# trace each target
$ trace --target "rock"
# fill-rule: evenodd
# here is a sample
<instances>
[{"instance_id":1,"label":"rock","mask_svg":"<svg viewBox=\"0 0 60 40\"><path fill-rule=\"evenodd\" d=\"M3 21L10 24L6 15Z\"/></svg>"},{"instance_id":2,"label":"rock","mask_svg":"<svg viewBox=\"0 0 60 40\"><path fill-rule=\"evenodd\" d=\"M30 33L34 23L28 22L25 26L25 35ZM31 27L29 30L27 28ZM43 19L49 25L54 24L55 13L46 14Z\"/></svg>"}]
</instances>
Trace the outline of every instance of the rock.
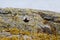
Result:
<instances>
[{"instance_id":1,"label":"rock","mask_svg":"<svg viewBox=\"0 0 60 40\"><path fill-rule=\"evenodd\" d=\"M2 32L3 30L8 29L7 31L5 31L3 33L1 33L2 35L11 35L12 36L12 35L23 35L25 39L25 37L28 38L28 37L30 38L29 36L26 35L29 34L30 36L34 36L31 34L36 33L36 36L39 33L53 34L53 35L56 35L54 33L59 33L60 30L59 30L60 29L60 16L57 16L60 15L60 14L54 12L50 12L50 11L44 11L44 10L34 10L34 9L20 9L20 8L2 8L2 9L0 9L0 28L1 29L0 32ZM27 32L24 34L25 31ZM11 32L12 34L10 34ZM56 30L58 30L56 31ZM57 14L58 14L58 15ZM15 28L14 27L15 27ZM17 29L16 29L17 28ZM21 33L22 32L22 33Z\"/></svg>"},{"instance_id":2,"label":"rock","mask_svg":"<svg viewBox=\"0 0 60 40\"><path fill-rule=\"evenodd\" d=\"M0 35L8 36L12 35L8 32L0 32Z\"/></svg>"}]
</instances>

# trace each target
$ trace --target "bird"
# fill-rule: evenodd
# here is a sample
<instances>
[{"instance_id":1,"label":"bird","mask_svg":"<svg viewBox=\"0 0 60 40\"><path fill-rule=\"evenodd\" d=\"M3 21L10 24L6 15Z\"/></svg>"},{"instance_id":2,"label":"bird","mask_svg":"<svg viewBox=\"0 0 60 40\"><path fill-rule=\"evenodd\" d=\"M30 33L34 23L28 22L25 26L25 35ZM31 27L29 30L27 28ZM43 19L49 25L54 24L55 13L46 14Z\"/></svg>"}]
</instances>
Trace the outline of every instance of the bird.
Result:
<instances>
[{"instance_id":1,"label":"bird","mask_svg":"<svg viewBox=\"0 0 60 40\"><path fill-rule=\"evenodd\" d=\"M30 21L26 18L22 21L27 22L28 22Z\"/></svg>"}]
</instances>

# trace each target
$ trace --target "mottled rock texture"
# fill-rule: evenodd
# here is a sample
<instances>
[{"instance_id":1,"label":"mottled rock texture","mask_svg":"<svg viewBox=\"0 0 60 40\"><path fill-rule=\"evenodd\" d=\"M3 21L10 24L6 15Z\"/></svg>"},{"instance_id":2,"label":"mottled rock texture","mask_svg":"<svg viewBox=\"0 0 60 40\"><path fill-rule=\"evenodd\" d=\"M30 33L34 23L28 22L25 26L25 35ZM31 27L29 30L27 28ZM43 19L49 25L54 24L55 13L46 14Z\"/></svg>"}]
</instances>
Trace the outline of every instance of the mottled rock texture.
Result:
<instances>
[{"instance_id":1,"label":"mottled rock texture","mask_svg":"<svg viewBox=\"0 0 60 40\"><path fill-rule=\"evenodd\" d=\"M0 36L10 36L10 37L14 35L20 35L18 36L25 35L24 37L26 36L26 37L31 39L29 40L33 40L29 37L27 36L26 35L32 35L32 33L45 33L51 35L49 34L53 35L60 34L59 31L60 33L60 13L53 12L51 11L47 11L34 9L27 9L13 8L0 8ZM23 31L23 32L22 33L22 31ZM25 37L25 39L26 39L26 38ZM22 38L22 40L23 40L23 39ZM39 38L39 40L40 40L40 39Z\"/></svg>"}]
</instances>

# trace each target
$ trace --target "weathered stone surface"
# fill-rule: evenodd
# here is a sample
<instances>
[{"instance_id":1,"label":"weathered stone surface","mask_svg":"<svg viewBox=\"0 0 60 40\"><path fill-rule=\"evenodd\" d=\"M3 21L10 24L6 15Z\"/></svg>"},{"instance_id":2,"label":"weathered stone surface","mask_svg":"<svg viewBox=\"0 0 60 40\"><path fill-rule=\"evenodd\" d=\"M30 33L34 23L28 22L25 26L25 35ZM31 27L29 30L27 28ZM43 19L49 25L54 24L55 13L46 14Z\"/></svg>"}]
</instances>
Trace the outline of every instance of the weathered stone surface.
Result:
<instances>
[{"instance_id":1,"label":"weathered stone surface","mask_svg":"<svg viewBox=\"0 0 60 40\"><path fill-rule=\"evenodd\" d=\"M59 13L55 13L55 12L43 11L43 10L34 10L35 9L3 8L3 9L0 9L0 34L8 36L7 35L13 36L12 35L21 35L22 34L22 35L29 35L30 34L30 36L32 36L32 33L46 33L46 34L53 34L56 35L56 33L60 34L59 32L60 32L60 16L59 16L60 14ZM15 33L15 32L17 32ZM6 34L8 34L6 35ZM3 30L4 30L4 31ZM22 32L23 31L23 32ZM26 31L26 32L25 31ZM5 33L4 32L5 32ZM30 34L31 33L31 34ZM31 39L31 38L30 38Z\"/></svg>"}]
</instances>

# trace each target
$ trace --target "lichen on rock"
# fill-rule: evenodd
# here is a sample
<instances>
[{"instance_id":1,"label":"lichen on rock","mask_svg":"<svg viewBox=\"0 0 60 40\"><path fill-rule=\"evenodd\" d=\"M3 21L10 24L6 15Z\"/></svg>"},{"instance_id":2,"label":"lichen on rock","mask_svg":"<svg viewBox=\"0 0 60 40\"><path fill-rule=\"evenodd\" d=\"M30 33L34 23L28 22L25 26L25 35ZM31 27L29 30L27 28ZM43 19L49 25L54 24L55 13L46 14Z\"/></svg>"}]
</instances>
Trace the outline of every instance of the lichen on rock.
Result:
<instances>
[{"instance_id":1,"label":"lichen on rock","mask_svg":"<svg viewBox=\"0 0 60 40\"><path fill-rule=\"evenodd\" d=\"M59 40L60 36L60 32L59 34L60 30L60 15L59 17L60 14L58 13L41 10L33 9L27 9L13 8L0 8L0 39L2 40L6 39L4 40L21 40L19 39L24 40L51 40L49 39L54 40ZM17 37L17 35L18 35L18 36Z\"/></svg>"}]
</instances>

